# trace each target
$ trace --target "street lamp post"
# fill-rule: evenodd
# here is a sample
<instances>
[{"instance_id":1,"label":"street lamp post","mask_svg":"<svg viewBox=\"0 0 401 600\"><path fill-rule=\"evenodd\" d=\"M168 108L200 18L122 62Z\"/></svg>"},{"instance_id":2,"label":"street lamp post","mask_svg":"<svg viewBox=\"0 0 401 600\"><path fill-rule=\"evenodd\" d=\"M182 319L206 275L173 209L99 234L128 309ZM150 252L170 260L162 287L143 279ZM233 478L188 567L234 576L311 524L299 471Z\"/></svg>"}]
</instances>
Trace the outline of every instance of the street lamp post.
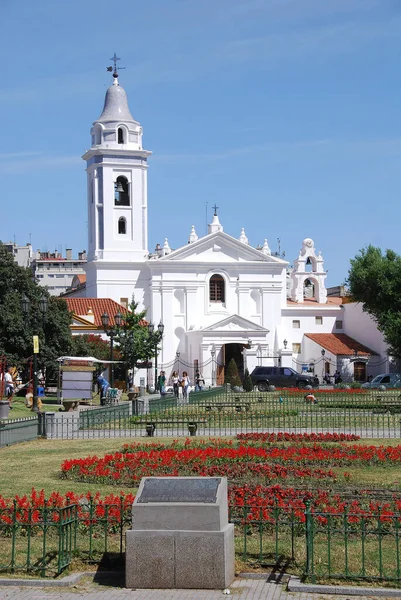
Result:
<instances>
[{"instance_id":1,"label":"street lamp post","mask_svg":"<svg viewBox=\"0 0 401 600\"><path fill-rule=\"evenodd\" d=\"M39 412L38 405L38 382L37 373L38 369L37 362L37 356L39 349L38 337L36 334L33 338L33 347L33 391L32 412ZM21 301L21 305L22 311L26 320L27 320L30 312L31 301L29 299L25 294ZM43 322L48 306L48 300L46 296L42 296L39 302L39 306L42 318ZM36 319L35 326L38 327L39 325Z\"/></svg>"},{"instance_id":2,"label":"street lamp post","mask_svg":"<svg viewBox=\"0 0 401 600\"><path fill-rule=\"evenodd\" d=\"M155 332L155 328L154 324L150 322L148 325L148 330L151 340L153 336L154 344L154 357L155 361L154 374L154 383L155 391L157 391L157 387L158 366L157 361L158 363L158 345L163 337L164 329L164 324L160 321L157 327L157 332Z\"/></svg>"},{"instance_id":3,"label":"street lamp post","mask_svg":"<svg viewBox=\"0 0 401 600\"><path fill-rule=\"evenodd\" d=\"M322 382L324 382L325 373L325 349L322 349L321 352L323 364L322 369Z\"/></svg>"},{"instance_id":4,"label":"street lamp post","mask_svg":"<svg viewBox=\"0 0 401 600\"><path fill-rule=\"evenodd\" d=\"M107 312L106 312L101 315L101 320L104 331L108 337L110 337L110 361L109 371L110 387L113 387L114 383L114 375L113 352L114 338L119 332L123 322L123 317L119 311L114 317L115 325L109 328L110 318Z\"/></svg>"},{"instance_id":5,"label":"street lamp post","mask_svg":"<svg viewBox=\"0 0 401 600\"><path fill-rule=\"evenodd\" d=\"M214 346L211 350L212 366L212 387L214 386L215 376L215 361L216 351Z\"/></svg>"}]
</instances>

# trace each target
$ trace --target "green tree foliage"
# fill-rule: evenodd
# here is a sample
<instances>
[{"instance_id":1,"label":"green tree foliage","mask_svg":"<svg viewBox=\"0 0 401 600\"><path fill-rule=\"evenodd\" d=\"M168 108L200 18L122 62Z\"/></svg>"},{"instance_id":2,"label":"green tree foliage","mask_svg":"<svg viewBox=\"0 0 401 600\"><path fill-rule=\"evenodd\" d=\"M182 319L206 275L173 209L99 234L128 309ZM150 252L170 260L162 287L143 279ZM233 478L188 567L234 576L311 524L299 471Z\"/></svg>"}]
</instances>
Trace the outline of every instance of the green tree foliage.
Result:
<instances>
[{"instance_id":1,"label":"green tree foliage","mask_svg":"<svg viewBox=\"0 0 401 600\"><path fill-rule=\"evenodd\" d=\"M225 383L229 383L232 387L237 386L241 387L242 383L240 377L239 378L238 367L233 357L230 361L226 370L225 377Z\"/></svg>"},{"instance_id":2,"label":"green tree foliage","mask_svg":"<svg viewBox=\"0 0 401 600\"><path fill-rule=\"evenodd\" d=\"M253 390L253 385L251 377L247 368L245 371L245 373L243 387L245 392L252 392Z\"/></svg>"},{"instance_id":3,"label":"green tree foliage","mask_svg":"<svg viewBox=\"0 0 401 600\"><path fill-rule=\"evenodd\" d=\"M147 361L153 357L155 353L155 348L159 346L161 340L161 336L157 331L152 335L149 334L146 320L146 310L138 311L138 303L133 299L129 306L129 311L124 317L124 324L119 334L115 336L115 341L121 353L123 359L130 368L138 363Z\"/></svg>"},{"instance_id":4,"label":"green tree foliage","mask_svg":"<svg viewBox=\"0 0 401 600\"><path fill-rule=\"evenodd\" d=\"M89 334L87 335L77 335L72 337L72 349L71 354L74 356L78 356L82 357L87 356L95 357L99 360L103 360L108 361L110 358L110 343L106 340L102 339L100 335Z\"/></svg>"},{"instance_id":5,"label":"green tree foliage","mask_svg":"<svg viewBox=\"0 0 401 600\"><path fill-rule=\"evenodd\" d=\"M57 369L56 360L59 356L69 354L71 349L71 334L70 327L71 317L65 301L50 296L46 289L39 286L34 280L30 269L21 267L15 262L12 254L8 252L5 246L0 243L0 355L5 355L10 364L14 364L20 368L24 365L26 358L32 356L33 350L32 335L39 335L40 347L39 364L47 369L47 377L53 377ZM30 301L29 315L25 316L22 311L21 302L25 295ZM44 296L48 301L47 313L43 316L40 309L40 301Z\"/></svg>"},{"instance_id":6,"label":"green tree foliage","mask_svg":"<svg viewBox=\"0 0 401 600\"><path fill-rule=\"evenodd\" d=\"M380 249L370 245L359 253L351 262L348 278L348 282L350 293L353 299L363 304L363 310L372 316L389 346L389 351L395 358L401 358L401 257L392 250L387 250L383 253Z\"/></svg>"}]
</instances>

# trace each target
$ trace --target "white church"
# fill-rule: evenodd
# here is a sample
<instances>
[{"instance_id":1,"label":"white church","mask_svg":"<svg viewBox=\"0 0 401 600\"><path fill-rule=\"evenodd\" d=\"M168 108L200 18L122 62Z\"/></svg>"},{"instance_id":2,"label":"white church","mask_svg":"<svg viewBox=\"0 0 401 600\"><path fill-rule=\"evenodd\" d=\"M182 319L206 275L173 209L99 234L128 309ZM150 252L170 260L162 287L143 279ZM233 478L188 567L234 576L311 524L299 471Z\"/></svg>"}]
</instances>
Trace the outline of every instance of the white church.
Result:
<instances>
[{"instance_id":1,"label":"white church","mask_svg":"<svg viewBox=\"0 0 401 600\"><path fill-rule=\"evenodd\" d=\"M160 322L164 324L164 335L158 362L168 375L174 370L187 370L192 378L197 369L202 371L207 385L221 384L224 379L224 367L234 357L241 371L263 365L313 372L321 378L340 369L344 380L355 378L361 380L389 369L385 342L371 320L358 305L346 301L346 297L328 295L325 285L326 274L323 258L311 238L305 237L292 267L281 257L271 253L267 240L257 248L251 247L243 228L237 238L225 232L216 209L206 236L198 236L194 226L188 225L188 237L181 248L171 249L167 238L151 252L148 246L148 208L147 183L149 151L142 147L143 129L131 114L126 93L119 83L115 68L112 85L107 90L103 110L91 129L91 146L83 156L87 166L88 230L88 261L86 267L86 283L65 297L74 311L74 333L88 333L101 330L101 325L93 317L95 306L102 299L110 299L125 308L133 297L147 312L147 318L156 325ZM75 298L81 298L78 310L73 303Z\"/></svg>"}]
</instances>

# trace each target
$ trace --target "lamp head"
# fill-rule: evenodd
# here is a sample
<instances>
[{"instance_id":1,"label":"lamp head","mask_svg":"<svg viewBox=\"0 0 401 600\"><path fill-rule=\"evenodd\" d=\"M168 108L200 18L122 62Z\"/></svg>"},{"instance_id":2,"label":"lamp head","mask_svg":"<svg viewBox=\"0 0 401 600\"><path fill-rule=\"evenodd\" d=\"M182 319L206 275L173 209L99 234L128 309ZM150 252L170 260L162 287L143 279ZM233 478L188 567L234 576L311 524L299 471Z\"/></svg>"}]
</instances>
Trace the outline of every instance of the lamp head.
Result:
<instances>
[{"instance_id":1,"label":"lamp head","mask_svg":"<svg viewBox=\"0 0 401 600\"><path fill-rule=\"evenodd\" d=\"M106 312L101 315L101 321L104 328L107 328L109 324L109 316L107 312Z\"/></svg>"}]
</instances>

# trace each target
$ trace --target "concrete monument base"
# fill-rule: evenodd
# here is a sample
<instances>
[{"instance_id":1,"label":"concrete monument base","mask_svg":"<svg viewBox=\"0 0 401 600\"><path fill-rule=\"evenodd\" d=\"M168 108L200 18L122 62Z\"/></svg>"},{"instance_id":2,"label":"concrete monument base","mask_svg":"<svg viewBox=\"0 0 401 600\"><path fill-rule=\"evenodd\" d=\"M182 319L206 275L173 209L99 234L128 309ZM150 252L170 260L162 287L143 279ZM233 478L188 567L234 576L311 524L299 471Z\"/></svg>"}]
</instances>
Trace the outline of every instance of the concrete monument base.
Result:
<instances>
[{"instance_id":1,"label":"concrete monument base","mask_svg":"<svg viewBox=\"0 0 401 600\"><path fill-rule=\"evenodd\" d=\"M131 530L127 532L126 543L126 588L173 589L222 589L228 587L234 579L234 525L228 524L223 531L157 531L153 530L139 531Z\"/></svg>"}]
</instances>

